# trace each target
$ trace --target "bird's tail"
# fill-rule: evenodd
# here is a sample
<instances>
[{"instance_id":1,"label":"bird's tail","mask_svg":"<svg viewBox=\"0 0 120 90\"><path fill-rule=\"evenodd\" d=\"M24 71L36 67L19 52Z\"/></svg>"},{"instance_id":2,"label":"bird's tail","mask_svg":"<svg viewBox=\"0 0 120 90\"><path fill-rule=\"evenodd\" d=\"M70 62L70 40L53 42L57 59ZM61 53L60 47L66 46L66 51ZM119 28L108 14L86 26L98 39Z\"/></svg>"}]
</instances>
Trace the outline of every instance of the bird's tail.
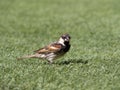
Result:
<instances>
[{"instance_id":1,"label":"bird's tail","mask_svg":"<svg viewBox=\"0 0 120 90\"><path fill-rule=\"evenodd\" d=\"M36 58L37 57L36 54L32 54L34 55L29 55L17 58L17 60L20 60L32 58Z\"/></svg>"}]
</instances>

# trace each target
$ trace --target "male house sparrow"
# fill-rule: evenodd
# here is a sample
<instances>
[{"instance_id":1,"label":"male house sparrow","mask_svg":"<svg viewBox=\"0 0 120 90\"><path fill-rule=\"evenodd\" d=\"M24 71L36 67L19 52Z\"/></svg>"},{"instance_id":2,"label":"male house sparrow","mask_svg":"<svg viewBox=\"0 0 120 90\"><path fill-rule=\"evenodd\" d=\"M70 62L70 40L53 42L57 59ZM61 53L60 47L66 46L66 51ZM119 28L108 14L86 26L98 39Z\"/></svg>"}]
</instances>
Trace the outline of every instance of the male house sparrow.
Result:
<instances>
[{"instance_id":1,"label":"male house sparrow","mask_svg":"<svg viewBox=\"0 0 120 90\"><path fill-rule=\"evenodd\" d=\"M70 47L70 42L69 44L71 37L68 35L70 34L63 34L59 39L58 41L50 44L46 46L35 51L35 54L21 57L22 58L18 58L18 59L33 58L41 58L46 60L50 63L53 63L53 59L54 60L60 57L61 56L62 56L67 52L69 51Z\"/></svg>"}]
</instances>

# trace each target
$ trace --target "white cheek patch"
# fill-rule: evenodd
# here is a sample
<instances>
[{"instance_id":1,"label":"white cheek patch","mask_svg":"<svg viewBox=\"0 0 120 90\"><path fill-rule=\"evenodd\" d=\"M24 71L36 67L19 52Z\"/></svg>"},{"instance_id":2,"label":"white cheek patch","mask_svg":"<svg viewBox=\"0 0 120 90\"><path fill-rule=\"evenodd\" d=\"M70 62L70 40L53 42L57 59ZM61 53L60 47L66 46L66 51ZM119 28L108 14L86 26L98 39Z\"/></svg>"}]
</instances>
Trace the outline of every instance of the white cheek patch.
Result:
<instances>
[{"instance_id":1,"label":"white cheek patch","mask_svg":"<svg viewBox=\"0 0 120 90\"><path fill-rule=\"evenodd\" d=\"M64 41L61 37L58 42L58 43L62 43L60 44L64 45Z\"/></svg>"}]
</instances>

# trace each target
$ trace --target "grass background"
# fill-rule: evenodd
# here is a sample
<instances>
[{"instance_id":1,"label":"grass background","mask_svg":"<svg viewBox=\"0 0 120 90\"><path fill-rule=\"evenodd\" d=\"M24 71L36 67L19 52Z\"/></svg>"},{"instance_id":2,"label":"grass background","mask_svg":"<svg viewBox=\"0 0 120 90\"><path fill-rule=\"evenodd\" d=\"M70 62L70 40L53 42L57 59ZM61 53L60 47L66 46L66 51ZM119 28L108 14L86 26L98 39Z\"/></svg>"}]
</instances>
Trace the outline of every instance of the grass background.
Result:
<instances>
[{"instance_id":1,"label":"grass background","mask_svg":"<svg viewBox=\"0 0 120 90\"><path fill-rule=\"evenodd\" d=\"M0 3L0 90L119 90L120 88L120 9L119 0L58 0L1 0ZM50 65L45 62L41 60L36 59L32 59L20 61L16 61L16 57L19 57L23 55L30 54L35 50L41 47L58 39L62 33L68 33L72 36L71 43L72 46L70 51L62 58L56 60L55 64Z\"/></svg>"}]
</instances>

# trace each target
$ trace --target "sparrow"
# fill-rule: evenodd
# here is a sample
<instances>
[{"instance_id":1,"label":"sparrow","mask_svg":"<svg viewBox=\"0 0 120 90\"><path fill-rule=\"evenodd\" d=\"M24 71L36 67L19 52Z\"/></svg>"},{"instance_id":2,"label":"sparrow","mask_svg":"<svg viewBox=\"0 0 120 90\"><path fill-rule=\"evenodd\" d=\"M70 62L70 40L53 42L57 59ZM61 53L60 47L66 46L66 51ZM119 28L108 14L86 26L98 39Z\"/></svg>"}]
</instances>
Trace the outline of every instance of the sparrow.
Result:
<instances>
[{"instance_id":1,"label":"sparrow","mask_svg":"<svg viewBox=\"0 0 120 90\"><path fill-rule=\"evenodd\" d=\"M64 54L66 54L69 50L71 45L70 44L70 40L71 38L69 34L64 34L60 36L59 40L55 42L45 46L45 47L39 49L33 52L35 52L35 53L31 55L20 57L22 58L18 58L18 60L29 58L40 58L46 60L51 64L52 64L54 60L62 56L64 56Z\"/></svg>"}]
</instances>

